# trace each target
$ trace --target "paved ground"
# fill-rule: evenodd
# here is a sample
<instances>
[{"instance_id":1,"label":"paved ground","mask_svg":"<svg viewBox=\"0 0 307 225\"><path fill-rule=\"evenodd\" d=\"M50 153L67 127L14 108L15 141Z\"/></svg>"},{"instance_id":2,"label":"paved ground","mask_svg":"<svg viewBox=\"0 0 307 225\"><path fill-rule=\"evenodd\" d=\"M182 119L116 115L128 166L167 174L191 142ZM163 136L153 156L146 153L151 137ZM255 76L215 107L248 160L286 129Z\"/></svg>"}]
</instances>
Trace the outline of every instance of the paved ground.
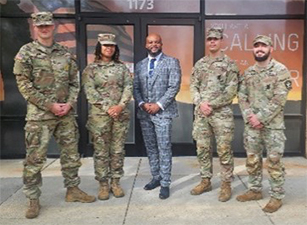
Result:
<instances>
[{"instance_id":1,"label":"paved ground","mask_svg":"<svg viewBox=\"0 0 307 225\"><path fill-rule=\"evenodd\" d=\"M192 196L188 193L200 180L198 173L198 164L195 157L174 157L171 190L171 197L165 201L158 198L159 188L151 191L143 191L143 186L151 179L148 164L147 158L130 158L125 159L125 175L121 181L126 193L126 197L117 199L112 196L108 201L97 201L91 204L73 203L66 203L64 199L66 191L63 187L63 178L61 177L59 159L48 159L43 174L43 181L42 194L40 201L42 207L39 217L31 220L25 219L26 200L22 192L22 160L0 160L0 224L6 225L15 224L30 225L41 224L63 225L70 224L79 225L83 224L132 225L147 225L156 224L167 225L232 224L239 225L243 224L278 225L307 225L307 159L300 157L290 157L284 159L287 171L285 187L287 192L284 201L284 205L278 212L271 214L264 213L261 209L269 200L268 190L269 186L266 171L264 178L264 200L241 203L235 200L235 196L246 191L247 176L244 164L244 159L235 159L235 179L232 184L233 190L233 198L225 203L217 201L220 182L218 175L219 170L218 159L214 158L214 166L213 191L197 196ZM94 180L92 158L82 159L83 165L80 170L81 182L80 188L91 194L97 195L98 189L98 182Z\"/></svg>"}]
</instances>

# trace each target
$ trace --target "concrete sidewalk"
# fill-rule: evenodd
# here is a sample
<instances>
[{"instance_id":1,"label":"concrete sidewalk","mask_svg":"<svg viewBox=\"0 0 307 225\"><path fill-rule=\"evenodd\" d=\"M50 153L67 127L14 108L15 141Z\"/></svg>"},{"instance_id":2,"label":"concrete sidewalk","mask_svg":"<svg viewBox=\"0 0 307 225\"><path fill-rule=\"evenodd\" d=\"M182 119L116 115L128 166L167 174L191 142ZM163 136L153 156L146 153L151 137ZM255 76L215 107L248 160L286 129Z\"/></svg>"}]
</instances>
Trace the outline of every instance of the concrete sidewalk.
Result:
<instances>
[{"instance_id":1,"label":"concrete sidewalk","mask_svg":"<svg viewBox=\"0 0 307 225\"><path fill-rule=\"evenodd\" d=\"M200 180L196 157L173 157L171 195L169 199L163 200L158 199L159 188L151 191L146 191L142 188L151 178L147 158L133 158L127 157L125 161L125 175L122 179L121 183L126 193L125 197L117 199L112 196L108 201L97 201L91 204L73 203L66 203L64 199L66 190L63 186L63 179L61 175L59 159L48 159L43 172L43 184L40 202L42 206L39 217L31 220L25 219L26 199L22 192L22 160L0 160L0 182L1 180L0 224L6 225L15 224L30 225L41 224L63 225L70 224L79 225L83 224L132 225L147 225L156 224L167 225L234 224L239 225L243 224L280 225L303 225L307 224L307 159L300 157L294 157L284 158L287 173L285 186L286 196L283 207L274 214L264 213L261 209L269 200L269 189L268 176L265 169L263 184L264 199L257 201L242 203L235 200L236 195L246 191L247 175L244 164L245 158L235 159L235 179L232 184L233 196L230 201L223 203L218 201L218 196L220 181L217 175L219 168L218 158L214 159L214 176L212 180L213 191L197 196L191 196L189 192ZM98 182L94 180L93 163L92 158L81 159L83 164L80 170L81 182L80 188L92 195L97 195L98 189Z\"/></svg>"}]
</instances>

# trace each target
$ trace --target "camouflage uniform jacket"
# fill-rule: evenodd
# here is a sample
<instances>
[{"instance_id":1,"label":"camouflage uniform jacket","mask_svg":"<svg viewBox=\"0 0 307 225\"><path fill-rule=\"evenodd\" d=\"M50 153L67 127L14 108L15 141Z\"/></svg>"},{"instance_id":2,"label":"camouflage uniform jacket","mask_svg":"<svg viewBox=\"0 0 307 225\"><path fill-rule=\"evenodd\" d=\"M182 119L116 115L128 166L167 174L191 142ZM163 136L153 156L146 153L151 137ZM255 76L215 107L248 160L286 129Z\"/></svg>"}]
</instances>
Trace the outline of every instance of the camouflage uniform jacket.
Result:
<instances>
[{"instance_id":1,"label":"camouflage uniform jacket","mask_svg":"<svg viewBox=\"0 0 307 225\"><path fill-rule=\"evenodd\" d=\"M19 90L28 103L27 106L27 115L26 120L48 120L58 118L53 114L49 110L52 103L69 103L74 109L80 88L78 69L77 65L73 57L64 46L55 43L49 48L42 45L35 41L34 41L23 46L18 53L15 58L14 72ZM72 113L73 109L69 112Z\"/></svg>"},{"instance_id":2,"label":"camouflage uniform jacket","mask_svg":"<svg viewBox=\"0 0 307 225\"><path fill-rule=\"evenodd\" d=\"M201 59L197 61L192 71L190 88L193 98L193 102L196 106L196 111L199 110L200 103L204 102L208 102L214 110L218 110L223 108L226 106L230 106L237 92L238 80L238 75L239 71L234 61L232 60L226 55L222 53L222 56L215 58L211 58L210 56L206 56Z\"/></svg>"},{"instance_id":3,"label":"camouflage uniform jacket","mask_svg":"<svg viewBox=\"0 0 307 225\"><path fill-rule=\"evenodd\" d=\"M87 97L89 103L91 104L90 115L107 115L107 112L110 107L116 105L120 105L126 108L130 101L132 96L132 78L128 69L123 63L117 63L113 61L106 63L102 61L98 61L90 64L84 69L82 76L82 81Z\"/></svg>"},{"instance_id":4,"label":"camouflage uniform jacket","mask_svg":"<svg viewBox=\"0 0 307 225\"><path fill-rule=\"evenodd\" d=\"M255 114L261 123L264 124L265 128L276 129L285 129L283 114L284 107L287 99L287 95L292 86L289 72L285 66L273 59L272 59L266 68L261 68L254 65L248 68L240 78L239 93L238 91L239 103L245 123L248 123L247 115Z\"/></svg>"}]
</instances>

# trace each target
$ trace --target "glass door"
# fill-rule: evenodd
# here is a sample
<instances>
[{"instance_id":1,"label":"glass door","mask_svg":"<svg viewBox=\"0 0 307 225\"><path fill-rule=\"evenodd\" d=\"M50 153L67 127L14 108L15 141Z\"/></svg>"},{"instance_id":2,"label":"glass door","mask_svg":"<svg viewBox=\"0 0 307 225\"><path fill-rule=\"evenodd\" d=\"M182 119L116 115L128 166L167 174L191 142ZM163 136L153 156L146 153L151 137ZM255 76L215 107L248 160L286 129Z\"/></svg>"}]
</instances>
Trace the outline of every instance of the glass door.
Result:
<instances>
[{"instance_id":1,"label":"glass door","mask_svg":"<svg viewBox=\"0 0 307 225\"><path fill-rule=\"evenodd\" d=\"M182 72L182 81L180 90L176 98L179 111L179 117L174 119L173 123L172 136L173 155L191 155L195 154L195 145L192 137L193 117L193 105L189 88L190 82L190 76L194 62L197 57L196 43L199 43L196 37L200 36L199 33L198 26L194 26L198 21L190 19L174 19L170 20L160 19L147 19L142 21L142 27L146 29L146 35L144 31L143 34L144 43L146 36L150 33L156 33L161 36L163 44L163 53L176 58L179 59Z\"/></svg>"},{"instance_id":2,"label":"glass door","mask_svg":"<svg viewBox=\"0 0 307 225\"><path fill-rule=\"evenodd\" d=\"M81 66L80 71L82 71L86 66L94 61L94 53L98 34L103 33L111 33L116 35L116 39L120 52L120 60L125 64L132 74L134 73L134 60L135 46L134 48L136 29L136 22L124 20L104 19L92 18L88 18L83 20L80 28L81 38L81 44L80 48L81 52L80 61ZM85 127L87 120L89 106L87 103L84 92L82 90L81 99L81 103L79 108L80 124L80 141L81 149L85 149L84 155L91 156L93 153L93 148L90 135ZM136 147L135 122L135 110L134 101L132 100L129 105L129 107L131 114L129 131L125 146L127 156L135 155L139 155L138 148Z\"/></svg>"},{"instance_id":3,"label":"glass door","mask_svg":"<svg viewBox=\"0 0 307 225\"><path fill-rule=\"evenodd\" d=\"M173 19L169 20L161 19L126 19L128 18L116 19L87 18L81 21L80 29L81 43L78 49L80 61L80 70L82 71L87 65L93 61L93 55L95 46L97 42L97 35L100 33L114 33L118 37L117 41L121 52L120 60L124 62L133 74L134 72L134 65L147 56L145 46L146 36L150 33L159 33L163 40L163 52L168 55L179 59L182 71L182 82L180 91L176 98L179 110L179 117L174 120L173 125L172 144L173 142L173 155L191 155L195 154L195 144L192 137L193 113L193 106L189 89L190 75L194 62L202 56L203 52L203 42L201 39L201 32L198 20L190 19ZM135 102L132 100L130 104L131 116L130 128L125 147L127 156L146 156L146 151L143 142L140 125L136 115L136 109ZM80 149L84 149L85 156L91 156L93 153L93 148L90 136L85 126L87 120L88 106L84 93L82 92L79 110L80 134Z\"/></svg>"}]
</instances>

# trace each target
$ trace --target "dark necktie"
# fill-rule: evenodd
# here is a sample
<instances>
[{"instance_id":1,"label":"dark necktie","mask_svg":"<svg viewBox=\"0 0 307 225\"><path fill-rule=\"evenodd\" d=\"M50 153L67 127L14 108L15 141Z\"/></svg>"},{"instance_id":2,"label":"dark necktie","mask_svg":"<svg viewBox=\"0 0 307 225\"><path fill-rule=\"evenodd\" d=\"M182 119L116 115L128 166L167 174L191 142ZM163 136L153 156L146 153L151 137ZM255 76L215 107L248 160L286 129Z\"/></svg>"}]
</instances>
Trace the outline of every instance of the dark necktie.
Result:
<instances>
[{"instance_id":1,"label":"dark necktie","mask_svg":"<svg viewBox=\"0 0 307 225\"><path fill-rule=\"evenodd\" d=\"M151 77L154 69L154 63L156 60L157 59L153 58L150 60L149 71L149 77Z\"/></svg>"}]
</instances>

